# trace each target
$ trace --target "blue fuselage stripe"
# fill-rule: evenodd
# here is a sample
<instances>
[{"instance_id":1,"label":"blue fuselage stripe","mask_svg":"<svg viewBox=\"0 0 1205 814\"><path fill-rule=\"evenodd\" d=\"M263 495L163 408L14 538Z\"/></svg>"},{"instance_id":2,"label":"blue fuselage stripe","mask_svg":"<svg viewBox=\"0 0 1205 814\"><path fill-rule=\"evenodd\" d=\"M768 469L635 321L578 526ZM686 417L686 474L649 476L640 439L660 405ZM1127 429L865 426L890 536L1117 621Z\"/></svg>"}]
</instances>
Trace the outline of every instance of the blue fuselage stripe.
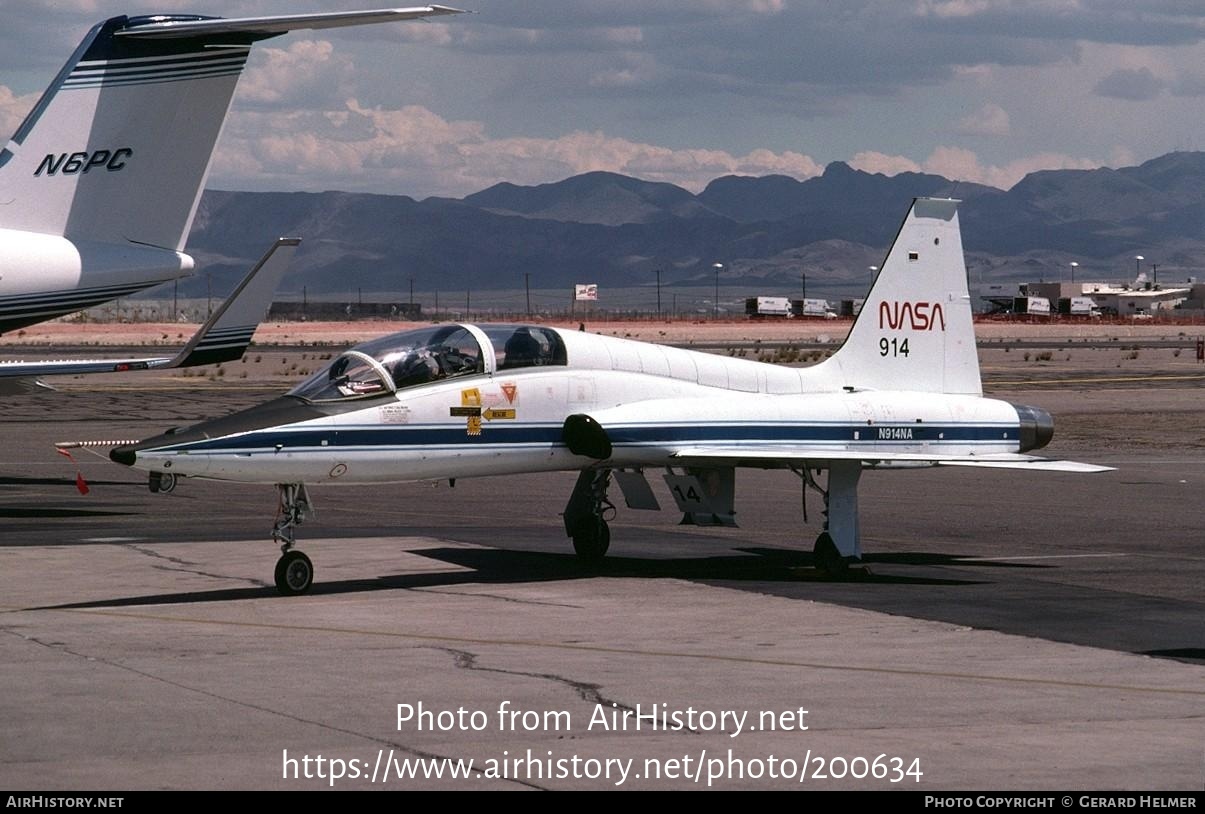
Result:
<instances>
[{"instance_id":1,"label":"blue fuselage stripe","mask_svg":"<svg viewBox=\"0 0 1205 814\"><path fill-rule=\"evenodd\" d=\"M693 444L709 446L843 444L904 446L923 443L934 445L1014 442L1019 438L1017 425L943 425L931 424L910 426L850 424L737 424L608 427L607 432L614 447L654 447ZM479 435L469 435L465 425L444 426L336 427L284 431L277 429L259 431L231 437L211 439L167 448L192 452L243 453L256 450L355 449L461 448L468 446L561 446L563 433L561 425L503 425L485 422Z\"/></svg>"}]
</instances>

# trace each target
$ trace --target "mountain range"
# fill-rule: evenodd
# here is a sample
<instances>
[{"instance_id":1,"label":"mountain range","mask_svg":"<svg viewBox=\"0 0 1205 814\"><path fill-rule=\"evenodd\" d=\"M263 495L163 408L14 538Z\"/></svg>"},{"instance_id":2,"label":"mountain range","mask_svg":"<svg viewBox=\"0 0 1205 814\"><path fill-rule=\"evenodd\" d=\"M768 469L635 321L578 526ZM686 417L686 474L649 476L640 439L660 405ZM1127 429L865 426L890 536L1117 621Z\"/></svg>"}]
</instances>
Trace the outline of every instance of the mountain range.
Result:
<instances>
[{"instance_id":1,"label":"mountain range","mask_svg":"<svg viewBox=\"0 0 1205 814\"><path fill-rule=\"evenodd\" d=\"M1205 152L1176 152L1128 168L1035 171L1007 191L915 172L889 176L864 172L837 161L820 175L804 182L783 176L717 178L697 195L677 186L597 171L534 187L502 183L460 199L342 193L205 191L186 250L198 257L199 275L181 288L181 294L200 295L212 274L215 290L230 286L277 235L300 236L304 239L282 291L312 295L406 291L412 280L416 291L449 291L532 288L565 288L586 281L610 288L652 285L658 269L665 285L712 285L717 262L724 286L798 286L802 273L810 286L836 294L865 287L868 266L881 261L914 196L957 197L971 280L983 284L1066 278L1072 261L1078 262L1080 279L1132 279L1137 254L1160 266L1164 280L1182 280L1205 269Z\"/></svg>"}]
</instances>

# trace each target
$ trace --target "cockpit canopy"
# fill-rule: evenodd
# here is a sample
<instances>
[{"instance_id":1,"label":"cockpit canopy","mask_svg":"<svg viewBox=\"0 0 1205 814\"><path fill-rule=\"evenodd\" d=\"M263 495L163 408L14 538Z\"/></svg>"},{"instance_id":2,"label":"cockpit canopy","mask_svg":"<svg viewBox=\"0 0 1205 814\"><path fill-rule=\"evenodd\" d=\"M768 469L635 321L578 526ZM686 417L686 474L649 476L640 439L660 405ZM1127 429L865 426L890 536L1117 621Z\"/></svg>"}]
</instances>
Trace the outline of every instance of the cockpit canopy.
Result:
<instances>
[{"instance_id":1,"label":"cockpit canopy","mask_svg":"<svg viewBox=\"0 0 1205 814\"><path fill-rule=\"evenodd\" d=\"M313 402L331 401L379 396L446 379L545 365L567 365L564 344L555 330L538 326L522 325L469 326L454 324L442 324L393 334L363 343L343 353L328 366L290 391L291 395ZM482 335L488 342L488 347L483 353Z\"/></svg>"}]
</instances>

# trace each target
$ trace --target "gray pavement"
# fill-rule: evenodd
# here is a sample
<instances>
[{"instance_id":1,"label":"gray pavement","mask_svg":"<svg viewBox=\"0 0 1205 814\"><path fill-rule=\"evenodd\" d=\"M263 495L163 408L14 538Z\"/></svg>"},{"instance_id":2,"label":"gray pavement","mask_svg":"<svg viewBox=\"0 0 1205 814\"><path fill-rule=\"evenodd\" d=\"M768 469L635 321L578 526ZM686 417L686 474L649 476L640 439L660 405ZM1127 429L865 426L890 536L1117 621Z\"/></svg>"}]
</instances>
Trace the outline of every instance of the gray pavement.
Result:
<instances>
[{"instance_id":1,"label":"gray pavement","mask_svg":"<svg viewBox=\"0 0 1205 814\"><path fill-rule=\"evenodd\" d=\"M256 401L263 391L200 384L188 391L81 391L7 402L0 468L0 787L53 789L256 788L371 788L412 788L697 788L779 788L1200 790L1205 782L1205 627L1200 496L1205 482L1205 431L1197 386L1125 392L1009 390L1006 398L1048 406L1060 424L1052 454L1115 465L1120 471L1092 477L951 470L867 473L861 492L869 577L845 584L820 580L809 565L821 507L813 500L805 527L794 475L743 471L738 476L738 530L676 526L676 513L619 510L607 563L595 573L576 564L557 516L573 484L570 474L314 491L319 517L300 531L300 545L316 564L318 585L309 597L283 599L269 586L276 550L267 538L276 503L272 489L187 481L170 495L151 495L135 473L76 452L92 493L75 492L74 466L50 448L55 439L136 437ZM654 706L662 717L617 731L603 722ZM1176 414L1179 438L1148 429L1153 416ZM443 717L398 723L399 703ZM445 758L472 760L468 778L451 779ZM398 771L438 768L443 779L398 778Z\"/></svg>"}]
</instances>

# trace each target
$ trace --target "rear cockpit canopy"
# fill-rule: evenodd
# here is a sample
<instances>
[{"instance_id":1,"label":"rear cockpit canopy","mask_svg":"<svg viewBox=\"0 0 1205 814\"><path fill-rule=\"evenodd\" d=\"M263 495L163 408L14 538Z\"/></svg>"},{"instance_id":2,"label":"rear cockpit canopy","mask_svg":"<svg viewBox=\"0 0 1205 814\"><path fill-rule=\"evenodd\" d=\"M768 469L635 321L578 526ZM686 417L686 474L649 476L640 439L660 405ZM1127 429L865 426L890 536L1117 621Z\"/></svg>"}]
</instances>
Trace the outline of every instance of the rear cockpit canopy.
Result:
<instances>
[{"instance_id":1,"label":"rear cockpit canopy","mask_svg":"<svg viewBox=\"0 0 1205 814\"><path fill-rule=\"evenodd\" d=\"M496 363L495 370L508 370L536 366L567 365L566 351L560 336L552 329L527 325L487 325L479 327L490 341Z\"/></svg>"},{"instance_id":2,"label":"rear cockpit canopy","mask_svg":"<svg viewBox=\"0 0 1205 814\"><path fill-rule=\"evenodd\" d=\"M291 395L313 402L321 402L375 397L447 379L546 365L567 365L564 343L553 329L528 325L497 325L479 326L443 324L393 334L363 343L343 353L328 366L290 391Z\"/></svg>"}]
</instances>

